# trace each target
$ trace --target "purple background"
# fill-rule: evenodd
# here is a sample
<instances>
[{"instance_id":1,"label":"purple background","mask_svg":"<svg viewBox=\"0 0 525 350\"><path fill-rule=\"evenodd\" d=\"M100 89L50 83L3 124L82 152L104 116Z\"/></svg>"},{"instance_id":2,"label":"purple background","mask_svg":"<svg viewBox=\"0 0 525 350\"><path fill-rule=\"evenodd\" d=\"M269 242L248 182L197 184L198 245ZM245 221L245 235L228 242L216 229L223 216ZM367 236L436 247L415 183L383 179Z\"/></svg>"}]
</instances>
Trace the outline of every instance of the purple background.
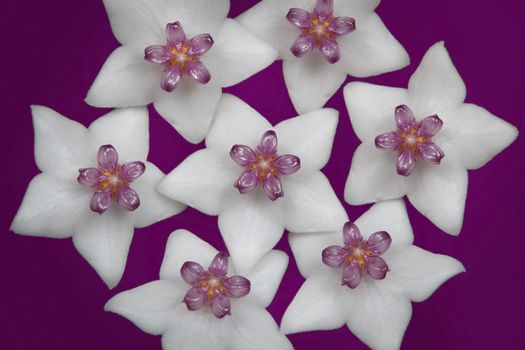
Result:
<instances>
[{"instance_id":1,"label":"purple background","mask_svg":"<svg viewBox=\"0 0 525 350\"><path fill-rule=\"evenodd\" d=\"M166 241L171 232L179 228L189 229L218 248L225 248L218 231L216 217L208 217L192 209L146 229L136 230L123 279L116 289L109 291L93 270L75 250L70 239L59 240L19 236L9 232L9 227L31 178L38 173L33 156L33 133L29 104L43 104L87 125L107 111L90 107L82 101L106 57L119 45L113 36L101 1L41 0L1 0L0 5L0 40L2 51L0 58L0 95L2 99L0 146L2 150L2 207L0 213L0 336L0 349L160 349L160 338L145 334L124 318L103 311L104 302L117 293L157 279ZM519 137L516 142L482 169L471 172L463 231L458 238L444 234L409 205L409 214L414 228L416 244L426 249L456 257L464 263L468 272L448 281L426 302L414 305L413 317L404 338L403 349L525 349L525 291L523 253L525 237L521 219L525 213L522 199L525 195L523 137ZM364 80L376 83L404 87L425 51L438 40L445 40L451 55L468 88L467 101L481 105L523 130L525 66L525 3L520 0L503 0L496 3L476 0L384 0L377 10L387 26L410 54L413 64L400 71ZM295 115L283 81L281 63L276 64L228 91L242 98L274 123ZM340 89L327 105L342 112L331 159L325 170L341 200L352 155L358 143L349 121ZM151 160L167 173L202 145L192 145L184 141L168 124L151 109ZM337 331L308 333L289 336L297 349L335 349L340 344L349 349L367 349L345 326ZM278 322L303 281L291 255L287 240L283 238L277 246L291 256L290 264L270 310ZM230 16L236 16L258 1L232 0ZM368 206L352 207L345 205L351 218L356 219Z\"/></svg>"}]
</instances>

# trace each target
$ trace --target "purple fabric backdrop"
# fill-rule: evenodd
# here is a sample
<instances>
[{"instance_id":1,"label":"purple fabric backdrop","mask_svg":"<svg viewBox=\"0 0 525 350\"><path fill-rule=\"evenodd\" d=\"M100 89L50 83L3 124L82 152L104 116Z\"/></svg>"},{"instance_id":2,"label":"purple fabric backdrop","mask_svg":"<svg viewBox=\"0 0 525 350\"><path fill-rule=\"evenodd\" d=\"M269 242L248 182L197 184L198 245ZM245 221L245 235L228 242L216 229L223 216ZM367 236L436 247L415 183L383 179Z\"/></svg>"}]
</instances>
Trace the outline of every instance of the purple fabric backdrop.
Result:
<instances>
[{"instance_id":1,"label":"purple fabric backdrop","mask_svg":"<svg viewBox=\"0 0 525 350\"><path fill-rule=\"evenodd\" d=\"M90 107L82 101L106 57L119 45L113 36L101 1L39 0L2 0L0 4L0 39L2 50L0 58L0 94L2 101L0 136L3 168L0 173L2 186L2 207L0 213L0 349L160 349L160 338L144 333L123 317L103 312L104 302L117 293L157 279L167 237L177 228L189 229L218 248L224 249L215 217L208 217L192 209L146 229L136 230L123 279L115 290L110 291L75 250L70 239L59 240L19 236L9 232L9 227L31 178L38 172L33 155L33 132L29 104L43 104L87 125L107 111ZM426 302L414 305L413 317L404 338L403 349L525 349L525 290L523 252L525 237L520 218L524 213L525 183L523 179L525 141L520 136L516 142L482 169L471 172L463 231L458 238L444 234L408 204L409 215L414 228L416 244L431 251L450 255L464 262L467 272L447 282ZM425 51L438 40L444 40L454 61L468 88L467 101L481 105L524 131L525 33L525 3L520 0L485 2L474 0L384 0L377 11L390 30L409 52L413 64L400 71L365 80L374 83L405 87ZM276 64L228 91L242 98L274 123L295 115L283 81L281 63ZM340 89L327 105L340 111L340 121L330 162L324 170L341 200L352 155L359 142L351 127ZM167 173L202 145L192 145L184 141L171 126L151 109L151 160ZM299 334L289 337L297 349L334 349L342 345L349 349L367 349L345 326L336 331ZM290 264L270 310L278 322L303 281L298 271L285 236L277 246L291 255ZM257 0L232 0L230 16L235 16L251 6ZM357 218L368 206L352 207L345 205L351 219Z\"/></svg>"}]
</instances>

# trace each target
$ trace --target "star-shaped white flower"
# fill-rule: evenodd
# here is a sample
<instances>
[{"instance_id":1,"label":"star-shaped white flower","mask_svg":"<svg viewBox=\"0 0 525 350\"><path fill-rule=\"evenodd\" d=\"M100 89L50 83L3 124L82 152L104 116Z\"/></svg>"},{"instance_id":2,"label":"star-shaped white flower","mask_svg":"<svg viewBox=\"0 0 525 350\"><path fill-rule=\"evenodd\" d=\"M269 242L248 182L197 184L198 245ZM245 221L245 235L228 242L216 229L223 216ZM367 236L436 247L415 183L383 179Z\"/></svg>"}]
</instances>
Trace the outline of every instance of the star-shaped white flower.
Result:
<instances>
[{"instance_id":1,"label":"star-shaped white flower","mask_svg":"<svg viewBox=\"0 0 525 350\"><path fill-rule=\"evenodd\" d=\"M373 349L380 350L399 349L404 333L411 318L412 310L411 301L421 302L428 298L440 285L453 276L464 271L463 265L458 261L450 257L431 253L413 245L413 234L402 199L377 203L356 221L355 225L345 224L344 241L345 247L339 248L344 243L340 228L337 232L307 234L290 234L289 241L301 274L307 279L286 311L281 323L281 330L286 334L318 330L330 330L339 328L345 324L361 340ZM365 242L369 241L356 252L353 241ZM352 260L361 263L363 270L358 266L352 271ZM339 260L337 251L336 247L344 253ZM357 259L362 255L366 262ZM381 258L374 257L381 254Z\"/></svg>"},{"instance_id":2,"label":"star-shaped white flower","mask_svg":"<svg viewBox=\"0 0 525 350\"><path fill-rule=\"evenodd\" d=\"M323 109L283 121L274 127L262 116L241 100L231 95L224 94L219 104L210 132L206 138L206 149L200 150L189 156L160 183L158 188L164 194L209 215L217 215L221 233L239 272L249 271L264 254L274 247L282 236L284 228L296 232L328 231L337 228L336 224L342 220L346 215L328 180L320 171L329 159L338 120L337 110Z\"/></svg>"},{"instance_id":3,"label":"star-shaped white flower","mask_svg":"<svg viewBox=\"0 0 525 350\"><path fill-rule=\"evenodd\" d=\"M149 150L148 112L146 108L117 109L98 119L88 128L57 113L47 107L36 106L32 108L35 133L35 159L38 167L42 172L33 178L11 227L12 231L23 235L62 238L72 237L74 245L80 253L93 267L111 289L120 281L125 267L129 248L135 227L143 228L180 212L186 207L161 195L154 186L165 176L154 164L146 161Z\"/></svg>"},{"instance_id":4,"label":"star-shaped white flower","mask_svg":"<svg viewBox=\"0 0 525 350\"><path fill-rule=\"evenodd\" d=\"M89 91L86 101L91 105L99 107L129 107L142 106L152 103L159 114L167 120L187 140L193 143L202 141L210 126L213 114L221 95L222 88L236 84L265 68L274 61L277 54L273 48L251 34L236 21L227 17L230 5L229 0L201 0L197 1L177 0L104 0L114 35L122 45L110 55Z\"/></svg>"},{"instance_id":5,"label":"star-shaped white flower","mask_svg":"<svg viewBox=\"0 0 525 350\"><path fill-rule=\"evenodd\" d=\"M258 350L287 350L293 348L287 338L279 332L279 328L269 313L265 309L272 301L288 264L288 257L283 252L275 250L268 252L254 268L244 276L250 283L249 292L246 296L232 298L230 313L219 318L215 315L216 311L213 306L200 304L197 310L192 311L195 300L188 300L191 291L187 281L202 272L200 268L188 270L187 266L207 267L211 263L217 268L217 264L212 263L217 261L218 252L208 244L186 230L178 230L171 235L168 241L165 255L160 272L161 279L118 294L105 304L105 310L117 313L127 318L144 331L153 335L162 335L162 349L196 350L200 349L239 350L253 349ZM224 260L222 269L228 270L227 276L235 275L235 267L231 261ZM184 272L185 278L180 277Z\"/></svg>"},{"instance_id":6,"label":"star-shaped white flower","mask_svg":"<svg viewBox=\"0 0 525 350\"><path fill-rule=\"evenodd\" d=\"M456 235L460 233L462 227L468 180L467 170L479 168L512 143L519 133L516 128L477 105L464 103L466 92L465 85L453 64L443 42L438 42L428 50L418 68L412 76L406 89L381 86L364 83L351 83L345 87L344 94L352 125L362 143L355 152L345 190L345 199L351 204L360 204L398 198L407 195L413 206L445 232Z\"/></svg>"},{"instance_id":7,"label":"star-shaped white flower","mask_svg":"<svg viewBox=\"0 0 525 350\"><path fill-rule=\"evenodd\" d=\"M404 49L388 30L374 10L379 5L380 0L263 0L242 14L236 19L254 34L277 49L283 62L284 77L292 101L299 114L321 108L345 81L347 74L357 77L367 77L401 69L409 64L409 57Z\"/></svg>"}]
</instances>

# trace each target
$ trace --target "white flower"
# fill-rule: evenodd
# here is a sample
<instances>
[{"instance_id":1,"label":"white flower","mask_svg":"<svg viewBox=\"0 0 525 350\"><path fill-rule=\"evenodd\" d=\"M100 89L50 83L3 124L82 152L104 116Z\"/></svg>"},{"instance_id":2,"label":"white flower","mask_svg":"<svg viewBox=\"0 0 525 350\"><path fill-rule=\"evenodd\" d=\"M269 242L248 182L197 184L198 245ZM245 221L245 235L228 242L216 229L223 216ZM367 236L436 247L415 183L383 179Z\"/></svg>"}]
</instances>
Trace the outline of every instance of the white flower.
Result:
<instances>
[{"instance_id":1,"label":"white flower","mask_svg":"<svg viewBox=\"0 0 525 350\"><path fill-rule=\"evenodd\" d=\"M322 107L339 88L349 74L356 77L368 77L400 69L409 64L408 54L388 30L374 10L380 4L379 0L264 0L238 17L239 22L260 38L277 48L280 57L283 61L284 76L292 102L299 113L305 113ZM320 52L311 52L318 48Z\"/></svg>"},{"instance_id":2,"label":"white flower","mask_svg":"<svg viewBox=\"0 0 525 350\"><path fill-rule=\"evenodd\" d=\"M165 175L153 164L146 161L149 150L148 116L146 108L139 108L115 110L93 122L89 128L67 118L46 107L34 106L33 111L33 120L35 131L35 159L38 167L42 172L33 178L10 229L18 234L58 238L73 237L73 243L82 256L89 262L109 287L113 288L121 279L125 266L130 245L135 227L145 227L183 211L184 205L174 202L158 193L155 186Z\"/></svg>"},{"instance_id":3,"label":"white flower","mask_svg":"<svg viewBox=\"0 0 525 350\"><path fill-rule=\"evenodd\" d=\"M336 329L346 324L357 337L373 349L380 350L398 349L412 314L411 301L421 302L428 298L440 285L453 276L464 271L463 265L458 261L450 257L431 253L412 245L413 234L402 199L377 203L354 223L358 227L365 240L376 231L387 231L392 240L382 250L387 250L381 256L388 266L386 276L377 276L377 270L366 268L359 285L352 285L352 276L342 282L342 275L348 265L344 269L327 266L322 261L327 247L341 246L343 241L340 228L337 232L307 234L290 234L289 240L300 271L306 280L285 313L281 323L281 330L286 334L318 330L327 330ZM353 237L347 236L345 241Z\"/></svg>"},{"instance_id":4,"label":"white flower","mask_svg":"<svg viewBox=\"0 0 525 350\"><path fill-rule=\"evenodd\" d=\"M168 241L165 255L160 272L161 279L121 293L112 298L105 306L105 310L117 313L127 318L144 331L154 335L162 335L162 349L198 350L203 349L230 350L274 350L293 349L287 338L279 332L279 328L271 316L265 309L272 301L288 264L288 257L282 252L274 250L266 254L260 262L245 276L251 283L250 291L245 297L231 299L231 314L218 319L206 304L197 311L191 311L183 301L190 286L181 277L183 266L187 262L207 267L217 254L216 250L208 244L186 230L178 230L171 235ZM230 260L228 275L235 274L235 268Z\"/></svg>"},{"instance_id":5,"label":"white flower","mask_svg":"<svg viewBox=\"0 0 525 350\"><path fill-rule=\"evenodd\" d=\"M218 106L214 121L206 140L206 149L200 150L189 156L160 183L158 188L164 194L209 215L219 215L218 223L229 252L236 262L237 271L244 273L252 268L259 259L279 241L285 228L297 232L310 232L338 229L334 225L341 221L346 215L328 180L320 171L329 159L338 120L337 111L329 109L320 110L283 121L274 127L263 117L244 102L233 96L224 94Z\"/></svg>"},{"instance_id":6,"label":"white flower","mask_svg":"<svg viewBox=\"0 0 525 350\"><path fill-rule=\"evenodd\" d=\"M351 204L360 204L407 196L413 206L445 232L458 235L462 227L468 180L467 169L478 169L514 141L519 133L515 127L496 117L486 110L474 104L465 104L466 88L441 41L430 48L409 82L408 89L395 88L362 83L351 83L345 87L344 93L353 128L362 143L355 152L345 190L345 199Z\"/></svg>"},{"instance_id":7,"label":"white flower","mask_svg":"<svg viewBox=\"0 0 525 350\"><path fill-rule=\"evenodd\" d=\"M86 99L89 104L99 107L128 107L141 106L153 103L157 112L173 125L182 136L190 142L197 143L203 139L208 130L223 87L233 86L263 69L274 61L277 54L274 49L251 34L236 21L226 17L229 10L229 0L201 0L197 1L177 0L104 0L114 35L122 45L110 55L92 86Z\"/></svg>"}]
</instances>

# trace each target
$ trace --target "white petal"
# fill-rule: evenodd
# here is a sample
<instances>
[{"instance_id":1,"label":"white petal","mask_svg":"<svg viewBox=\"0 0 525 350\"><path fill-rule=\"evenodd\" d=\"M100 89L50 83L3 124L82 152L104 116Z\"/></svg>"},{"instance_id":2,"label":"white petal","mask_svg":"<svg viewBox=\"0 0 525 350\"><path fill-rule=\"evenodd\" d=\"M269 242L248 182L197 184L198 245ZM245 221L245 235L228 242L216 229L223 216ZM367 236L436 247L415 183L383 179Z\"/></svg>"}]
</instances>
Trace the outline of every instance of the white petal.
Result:
<instances>
[{"instance_id":1,"label":"white petal","mask_svg":"<svg viewBox=\"0 0 525 350\"><path fill-rule=\"evenodd\" d=\"M211 33L212 37L219 29L226 18L230 8L230 0L201 0L197 1L177 0L167 0L167 4L168 10L166 14L167 18L166 22L163 27L169 22L173 22L179 20L182 24L188 36L194 36L203 33Z\"/></svg>"},{"instance_id":2,"label":"white petal","mask_svg":"<svg viewBox=\"0 0 525 350\"><path fill-rule=\"evenodd\" d=\"M242 27L237 21L228 18L223 24L218 35L214 37L215 42L211 50L202 56L202 61L209 70L212 76L212 83L222 87L226 87L237 84L265 68L273 62L277 56L275 49L262 41Z\"/></svg>"},{"instance_id":3,"label":"white petal","mask_svg":"<svg viewBox=\"0 0 525 350\"><path fill-rule=\"evenodd\" d=\"M52 174L57 177L70 179L78 177L78 169L87 165L89 160L86 144L88 143L87 138L87 129L82 125L61 115L49 108L41 106L32 106L33 120L35 132L35 158L37 165L41 171Z\"/></svg>"},{"instance_id":4,"label":"white petal","mask_svg":"<svg viewBox=\"0 0 525 350\"><path fill-rule=\"evenodd\" d=\"M401 69L410 63L409 56L403 47L394 37L385 26L378 15L374 13L361 16L356 16L356 31L341 37L338 39L341 49L341 68L350 75L358 77L365 77L372 76ZM346 16L352 16L351 13Z\"/></svg>"},{"instance_id":5,"label":"white petal","mask_svg":"<svg viewBox=\"0 0 525 350\"><path fill-rule=\"evenodd\" d=\"M281 324L281 329L283 333L287 334L319 330L330 330L339 328L346 323L347 313L347 308L345 307L346 287L341 286L341 270L325 267L316 270L304 283L285 312Z\"/></svg>"},{"instance_id":6,"label":"white petal","mask_svg":"<svg viewBox=\"0 0 525 350\"><path fill-rule=\"evenodd\" d=\"M192 154L180 164L169 174L165 178L158 186L159 191L165 195L199 210L209 215L218 215L224 204L224 198L235 193L234 183L238 176L242 173L243 169L237 165L230 159L228 153L220 156L210 150L204 149Z\"/></svg>"},{"instance_id":7,"label":"white petal","mask_svg":"<svg viewBox=\"0 0 525 350\"><path fill-rule=\"evenodd\" d=\"M413 101L413 105L410 107L419 118L431 115L438 111L450 106L455 106L463 103L466 95L466 88L462 79L453 64L443 42L438 42L431 47L426 53L417 69L410 79L408 87L410 97Z\"/></svg>"},{"instance_id":8,"label":"white petal","mask_svg":"<svg viewBox=\"0 0 525 350\"><path fill-rule=\"evenodd\" d=\"M248 145L253 148L257 146L264 132L273 129L272 125L261 115L246 103L233 95L223 94L216 111L211 129L206 139L206 147L212 149L220 154L228 154L233 145L238 144Z\"/></svg>"},{"instance_id":9,"label":"white petal","mask_svg":"<svg viewBox=\"0 0 525 350\"><path fill-rule=\"evenodd\" d=\"M275 128L279 143L278 150L280 154L293 154L300 158L302 168L313 168L318 170L324 167L330 158L333 142L338 122L338 112L333 109L323 109L281 121Z\"/></svg>"},{"instance_id":10,"label":"white petal","mask_svg":"<svg viewBox=\"0 0 525 350\"><path fill-rule=\"evenodd\" d=\"M138 193L141 203L139 208L132 212L135 227L145 227L177 214L184 210L186 206L181 203L172 200L166 197L159 192L156 187L165 176L163 172L150 162L146 162L146 169L143 175L129 185Z\"/></svg>"},{"instance_id":11,"label":"white petal","mask_svg":"<svg viewBox=\"0 0 525 350\"><path fill-rule=\"evenodd\" d=\"M216 254L218 253L213 247L190 232L186 230L177 230L171 234L168 240L164 257L160 271L160 279L181 280L180 273L180 269L186 261L193 261L198 263L205 268L207 268Z\"/></svg>"},{"instance_id":12,"label":"white petal","mask_svg":"<svg viewBox=\"0 0 525 350\"><path fill-rule=\"evenodd\" d=\"M301 114L321 108L332 97L342 84L346 78L346 74L341 70L341 66L337 64L328 64L319 52L315 51L300 59L296 58L291 58L283 60L283 71L286 84L290 97L295 108Z\"/></svg>"},{"instance_id":13,"label":"white petal","mask_svg":"<svg viewBox=\"0 0 525 350\"><path fill-rule=\"evenodd\" d=\"M121 46L114 51L107 59L97 76L86 97L86 102L92 106L101 107L126 107L147 105L153 101L156 94L160 89L160 82L162 69L159 65L148 62L144 60L144 48L140 47L135 47Z\"/></svg>"},{"instance_id":14,"label":"white petal","mask_svg":"<svg viewBox=\"0 0 525 350\"><path fill-rule=\"evenodd\" d=\"M251 288L249 296L254 298L265 308L269 306L275 295L288 265L289 258L284 252L276 250L272 250L265 255L249 273L246 277L251 281Z\"/></svg>"},{"instance_id":15,"label":"white petal","mask_svg":"<svg viewBox=\"0 0 525 350\"><path fill-rule=\"evenodd\" d=\"M500 152L511 144L516 138L518 134L518 130L514 126L495 116L483 108L473 104L463 104L460 106L438 114L444 121L443 129L434 137L434 141L441 147L446 155L451 154L460 159L467 169L477 169L484 165Z\"/></svg>"},{"instance_id":16,"label":"white petal","mask_svg":"<svg viewBox=\"0 0 525 350\"><path fill-rule=\"evenodd\" d=\"M345 86L344 95L346 104L354 131L361 141L374 144L375 137L385 132L395 130L395 108L400 105L408 103L407 89L395 88L359 82L353 82Z\"/></svg>"},{"instance_id":17,"label":"white petal","mask_svg":"<svg viewBox=\"0 0 525 350\"><path fill-rule=\"evenodd\" d=\"M413 206L437 226L444 231L450 234L456 235L460 233L463 222L465 203L467 192L468 176L466 170L453 162L452 160L448 161L445 157L441 164L436 166L428 165L419 162L415 172L411 176L410 183L407 195Z\"/></svg>"},{"instance_id":18,"label":"white petal","mask_svg":"<svg viewBox=\"0 0 525 350\"><path fill-rule=\"evenodd\" d=\"M290 233L288 237L290 246L301 275L306 278L314 271L325 266L322 261L322 251L326 248L333 245L342 245L343 242L342 231L343 226L346 221L339 223L339 228L337 231L312 233Z\"/></svg>"},{"instance_id":19,"label":"white petal","mask_svg":"<svg viewBox=\"0 0 525 350\"><path fill-rule=\"evenodd\" d=\"M353 16L354 13L365 14L375 10L378 5L380 4L381 0L353 0L351 1L335 1L335 15L340 16Z\"/></svg>"},{"instance_id":20,"label":"white petal","mask_svg":"<svg viewBox=\"0 0 525 350\"><path fill-rule=\"evenodd\" d=\"M71 237L75 232L78 222L90 211L89 206L89 201L92 194L87 190L76 182L76 177L68 180L62 179L57 179L47 174L40 174L33 178L29 185L21 205L14 219L10 230L20 234L35 236L39 236L59 238Z\"/></svg>"},{"instance_id":21,"label":"white petal","mask_svg":"<svg viewBox=\"0 0 525 350\"><path fill-rule=\"evenodd\" d=\"M154 102L155 110L165 119L188 141L192 143L198 143L202 141L208 132L212 120L213 114L216 108L221 95L221 89L213 84L206 84L202 85L188 79L184 79L174 91L169 93L160 89Z\"/></svg>"},{"instance_id":22,"label":"white petal","mask_svg":"<svg viewBox=\"0 0 525 350\"><path fill-rule=\"evenodd\" d=\"M92 138L91 153L96 161L97 151L101 145L110 144L114 146L118 153L120 164L131 161L146 160L149 150L149 123L148 112L145 107L136 108L116 109L94 121L89 128L90 134Z\"/></svg>"},{"instance_id":23,"label":"white petal","mask_svg":"<svg viewBox=\"0 0 525 350\"><path fill-rule=\"evenodd\" d=\"M371 145L363 143L357 149L354 153L348 178L345 187L345 200L352 205L356 205L390 199L403 197L407 192L407 178L397 174L396 167L396 153L390 151L378 149Z\"/></svg>"},{"instance_id":24,"label":"white petal","mask_svg":"<svg viewBox=\"0 0 525 350\"><path fill-rule=\"evenodd\" d=\"M285 212L285 226L287 230L297 233L304 232L322 232L336 230L342 227L340 224L348 219L346 213L325 175L318 171L310 172L301 170L297 173L283 178L283 187L284 191L283 204L283 209Z\"/></svg>"},{"instance_id":25,"label":"white petal","mask_svg":"<svg viewBox=\"0 0 525 350\"><path fill-rule=\"evenodd\" d=\"M73 242L78 251L88 262L93 267L109 288L114 288L118 283L123 275L134 230L129 215L114 204L105 213L101 215L91 212L89 217L79 224L78 230L73 237Z\"/></svg>"},{"instance_id":26,"label":"white petal","mask_svg":"<svg viewBox=\"0 0 525 350\"><path fill-rule=\"evenodd\" d=\"M174 310L181 305L181 302L187 289L180 281L173 281L160 280L151 282L130 290L119 293L109 300L104 307L105 311L116 313L126 318L132 322L138 327L149 334L158 335L162 333L166 330Z\"/></svg>"},{"instance_id":27,"label":"white petal","mask_svg":"<svg viewBox=\"0 0 525 350\"><path fill-rule=\"evenodd\" d=\"M273 202L266 197L260 187L255 191L244 195L237 193L235 197L231 198L220 213L218 222L221 233L230 254L234 262L237 272L242 274L247 272L269 251L275 246L283 234L284 226L284 214L282 208L282 203L279 199Z\"/></svg>"},{"instance_id":28,"label":"white petal","mask_svg":"<svg viewBox=\"0 0 525 350\"><path fill-rule=\"evenodd\" d=\"M399 286L412 301L421 302L425 300L442 284L450 278L466 270L460 262L449 256L432 253L415 246L410 246L398 253L390 255L387 260L390 270L387 275L389 280Z\"/></svg>"}]
</instances>

